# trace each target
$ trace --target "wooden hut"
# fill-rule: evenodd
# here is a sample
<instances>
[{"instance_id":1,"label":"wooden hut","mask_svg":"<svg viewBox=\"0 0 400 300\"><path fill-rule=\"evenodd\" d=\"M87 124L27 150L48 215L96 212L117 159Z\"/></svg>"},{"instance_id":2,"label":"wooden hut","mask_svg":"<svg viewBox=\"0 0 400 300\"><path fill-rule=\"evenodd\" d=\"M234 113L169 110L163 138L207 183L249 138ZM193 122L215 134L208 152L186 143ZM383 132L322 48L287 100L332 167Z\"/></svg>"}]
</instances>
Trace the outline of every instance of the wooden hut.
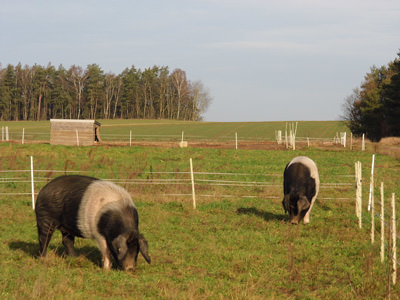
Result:
<instances>
[{"instance_id":1,"label":"wooden hut","mask_svg":"<svg viewBox=\"0 0 400 300\"><path fill-rule=\"evenodd\" d=\"M51 119L50 122L51 126L50 139L50 144L57 145L68 145L89 146L101 141L100 136L100 128L101 124L94 120L53 119Z\"/></svg>"}]
</instances>

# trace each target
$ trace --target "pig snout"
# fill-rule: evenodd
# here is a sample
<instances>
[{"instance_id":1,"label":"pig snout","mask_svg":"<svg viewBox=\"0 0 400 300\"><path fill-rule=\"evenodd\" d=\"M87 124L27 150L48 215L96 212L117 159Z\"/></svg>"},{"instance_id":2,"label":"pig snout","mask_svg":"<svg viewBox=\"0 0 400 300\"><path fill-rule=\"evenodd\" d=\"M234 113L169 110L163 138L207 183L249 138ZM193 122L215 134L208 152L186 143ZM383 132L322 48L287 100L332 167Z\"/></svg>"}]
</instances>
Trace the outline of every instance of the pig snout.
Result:
<instances>
[{"instance_id":1,"label":"pig snout","mask_svg":"<svg viewBox=\"0 0 400 300\"><path fill-rule=\"evenodd\" d=\"M135 272L135 266L133 265L128 266L124 267L124 270L128 272Z\"/></svg>"},{"instance_id":2,"label":"pig snout","mask_svg":"<svg viewBox=\"0 0 400 300\"><path fill-rule=\"evenodd\" d=\"M299 216L293 216L290 221L291 224L298 225L299 223Z\"/></svg>"},{"instance_id":3,"label":"pig snout","mask_svg":"<svg viewBox=\"0 0 400 300\"><path fill-rule=\"evenodd\" d=\"M128 254L128 257L127 257L123 260L121 266L122 264L122 269L129 272L135 272L136 268L136 261L134 257L130 257Z\"/></svg>"}]
</instances>

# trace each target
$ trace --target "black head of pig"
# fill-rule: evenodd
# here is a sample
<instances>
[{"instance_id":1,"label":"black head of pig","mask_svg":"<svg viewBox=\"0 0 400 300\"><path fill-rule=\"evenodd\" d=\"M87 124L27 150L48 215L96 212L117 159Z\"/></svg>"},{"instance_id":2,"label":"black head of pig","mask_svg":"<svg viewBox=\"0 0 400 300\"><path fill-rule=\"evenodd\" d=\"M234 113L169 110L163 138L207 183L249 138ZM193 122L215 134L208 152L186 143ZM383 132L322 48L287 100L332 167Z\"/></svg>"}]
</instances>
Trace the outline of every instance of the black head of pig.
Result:
<instances>
[{"instance_id":1,"label":"black head of pig","mask_svg":"<svg viewBox=\"0 0 400 300\"><path fill-rule=\"evenodd\" d=\"M310 203L306 196L302 195L298 195L286 194L282 202L285 212L288 212L290 221L293 224L297 224L302 220L309 209L310 207Z\"/></svg>"},{"instance_id":2,"label":"black head of pig","mask_svg":"<svg viewBox=\"0 0 400 300\"><path fill-rule=\"evenodd\" d=\"M127 271L135 271L137 259L139 252L142 254L146 261L150 264L151 260L148 254L148 245L146 239L140 234L134 231L132 231L122 234L121 234L114 239L109 246L111 252L113 256L118 263L121 268Z\"/></svg>"},{"instance_id":3,"label":"black head of pig","mask_svg":"<svg viewBox=\"0 0 400 300\"><path fill-rule=\"evenodd\" d=\"M108 248L115 260L121 268L127 271L135 271L138 254L140 252L147 262L150 264L151 260L148 254L148 244L143 235L138 232L138 215L135 207L126 207L122 212L119 210L109 210L101 215L98 225L99 232L105 237Z\"/></svg>"}]
</instances>

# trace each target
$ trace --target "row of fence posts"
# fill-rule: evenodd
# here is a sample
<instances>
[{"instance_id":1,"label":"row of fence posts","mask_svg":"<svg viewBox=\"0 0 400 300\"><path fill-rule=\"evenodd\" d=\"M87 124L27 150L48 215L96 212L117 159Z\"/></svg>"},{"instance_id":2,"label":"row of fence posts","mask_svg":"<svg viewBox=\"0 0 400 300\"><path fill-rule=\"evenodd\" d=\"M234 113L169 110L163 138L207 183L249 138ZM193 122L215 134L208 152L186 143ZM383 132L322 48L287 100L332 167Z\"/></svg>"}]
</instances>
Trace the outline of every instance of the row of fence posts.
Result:
<instances>
[{"instance_id":1,"label":"row of fence posts","mask_svg":"<svg viewBox=\"0 0 400 300\"><path fill-rule=\"evenodd\" d=\"M289 132L289 139L288 136L288 132L286 128L285 132L285 141L286 147L287 149L291 148L295 151L295 144L297 129L297 122L296 125L295 129L290 129ZM334 143L340 143L345 148L347 144L347 132L339 132L341 133L336 133L336 135L333 139ZM281 130L277 130L276 132L275 130L275 138L278 144L281 145L283 141L282 140L282 132ZM363 133L362 138L361 150L365 152L365 133L364 135ZM352 151L353 145L353 136L351 132L350 134L350 148ZM307 138L307 143L309 149L310 146L310 141L308 136ZM294 128L292 124L292 128Z\"/></svg>"},{"instance_id":2,"label":"row of fence posts","mask_svg":"<svg viewBox=\"0 0 400 300\"><path fill-rule=\"evenodd\" d=\"M288 125L286 122L285 139L286 149L293 148L291 149L295 150L296 137L297 131L297 122L295 123L289 123L289 137L288 135L288 131L287 129ZM334 143L339 143L346 147L346 140L347 132L340 132L340 138L338 132L334 139ZM2 126L2 141L9 141L9 135L8 126ZM275 137L278 144L282 144L282 132L282 130L275 131ZM187 147L188 144L187 141L184 141L184 133L182 130L182 138L179 144L181 148ZM361 150L365 152L365 133L362 136L362 141ZM235 149L238 150L238 135L235 131ZM79 136L78 129L76 129L76 143L79 147ZM132 146L132 130L130 130L129 141L129 145ZM22 144L24 144L25 130L23 127L22 132ZM351 137L350 148L352 151L352 134L351 132ZM307 136L307 142L309 148L310 146L310 142Z\"/></svg>"},{"instance_id":3,"label":"row of fence posts","mask_svg":"<svg viewBox=\"0 0 400 300\"><path fill-rule=\"evenodd\" d=\"M397 247L396 242L397 238L395 204L395 193L391 193L390 205L392 213L389 224L389 231L388 244L389 258L391 255L392 261L392 284L395 285L397 278ZM375 212L374 181L374 177L375 155L372 156L371 173L368 205L368 212L371 212L371 243L375 243L375 218L376 210ZM357 161L355 165L356 193L356 205L355 209L357 218L358 218L359 228L362 228L362 177L361 162ZM381 224L380 222L381 230L381 238L380 257L381 263L384 263L385 251L385 231L384 188L384 184L382 181L380 186L381 204L381 209L380 214Z\"/></svg>"},{"instance_id":4,"label":"row of fence posts","mask_svg":"<svg viewBox=\"0 0 400 300\"><path fill-rule=\"evenodd\" d=\"M286 149L293 148L291 149L295 150L296 137L297 131L298 122L294 123L289 123L289 125L288 127L288 123L286 123L285 136L285 141ZM282 132L281 130L277 130L276 132L275 130L275 137L278 144L281 145L282 143ZM289 126L289 130L288 132L288 128ZM308 142L309 144L309 139Z\"/></svg>"},{"instance_id":5,"label":"row of fence posts","mask_svg":"<svg viewBox=\"0 0 400 300\"><path fill-rule=\"evenodd\" d=\"M286 149L293 148L291 149L295 150L296 137L297 131L297 121L295 126L294 123L289 124L289 138L288 135L287 124L286 122L285 139ZM333 142L339 143L346 147L346 132L340 132L340 139L338 132ZM4 127L3 125L2 130L2 141L9 141L9 135L8 126ZM279 145L282 144L282 132L282 130L275 131L275 137ZM182 138L179 144L181 148L187 147L188 144L187 141L184 141L184 133L182 130ZM365 152L365 133L362 136L362 143L361 150ZM238 135L235 131L235 149L238 150ZM76 129L76 143L79 147L79 136L78 129ZM129 141L129 145L132 146L132 130L130 130ZM22 144L24 144L25 130L23 127L22 132ZM352 133L351 135L350 149L352 149ZM310 146L309 137L307 137L307 142L309 148Z\"/></svg>"}]
</instances>

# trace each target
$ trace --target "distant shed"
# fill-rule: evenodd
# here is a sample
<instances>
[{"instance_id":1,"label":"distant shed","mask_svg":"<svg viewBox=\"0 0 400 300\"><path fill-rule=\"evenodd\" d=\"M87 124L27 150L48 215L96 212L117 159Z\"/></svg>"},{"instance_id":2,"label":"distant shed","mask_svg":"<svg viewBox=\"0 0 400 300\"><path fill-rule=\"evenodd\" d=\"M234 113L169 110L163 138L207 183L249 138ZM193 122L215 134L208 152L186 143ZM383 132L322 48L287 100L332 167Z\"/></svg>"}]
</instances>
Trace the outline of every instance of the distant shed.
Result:
<instances>
[{"instance_id":1,"label":"distant shed","mask_svg":"<svg viewBox=\"0 0 400 300\"><path fill-rule=\"evenodd\" d=\"M98 142L101 142L100 133L100 128L101 124L94 120L83 120L61 119L50 119L51 128L50 137L50 144L55 145L75 145L86 146L93 145Z\"/></svg>"}]
</instances>

